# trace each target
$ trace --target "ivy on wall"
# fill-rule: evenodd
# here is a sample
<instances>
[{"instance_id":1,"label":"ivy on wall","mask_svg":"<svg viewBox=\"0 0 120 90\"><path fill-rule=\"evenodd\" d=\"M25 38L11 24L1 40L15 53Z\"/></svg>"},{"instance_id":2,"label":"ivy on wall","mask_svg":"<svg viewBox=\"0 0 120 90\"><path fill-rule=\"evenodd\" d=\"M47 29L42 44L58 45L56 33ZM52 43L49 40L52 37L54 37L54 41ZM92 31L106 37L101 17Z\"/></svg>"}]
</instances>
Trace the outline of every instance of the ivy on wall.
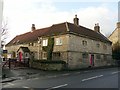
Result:
<instances>
[{"instance_id":1,"label":"ivy on wall","mask_svg":"<svg viewBox=\"0 0 120 90\"><path fill-rule=\"evenodd\" d=\"M48 46L43 46L42 49L43 51L47 52L47 60L52 60L52 55L54 43L54 38L50 37L48 39Z\"/></svg>"}]
</instances>

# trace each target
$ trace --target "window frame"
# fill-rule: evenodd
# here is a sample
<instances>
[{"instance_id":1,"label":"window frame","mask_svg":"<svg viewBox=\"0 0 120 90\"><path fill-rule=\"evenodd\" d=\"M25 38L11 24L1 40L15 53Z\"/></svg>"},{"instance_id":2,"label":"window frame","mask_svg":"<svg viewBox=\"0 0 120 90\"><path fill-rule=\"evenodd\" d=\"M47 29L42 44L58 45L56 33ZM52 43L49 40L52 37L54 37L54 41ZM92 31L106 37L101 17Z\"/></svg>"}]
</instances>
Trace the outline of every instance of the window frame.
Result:
<instances>
[{"instance_id":1,"label":"window frame","mask_svg":"<svg viewBox=\"0 0 120 90\"><path fill-rule=\"evenodd\" d=\"M101 59L101 55L100 54L96 54L96 59L99 60Z\"/></svg>"},{"instance_id":2,"label":"window frame","mask_svg":"<svg viewBox=\"0 0 120 90\"><path fill-rule=\"evenodd\" d=\"M100 43L97 43L96 46L98 48L100 48Z\"/></svg>"},{"instance_id":3,"label":"window frame","mask_svg":"<svg viewBox=\"0 0 120 90\"><path fill-rule=\"evenodd\" d=\"M43 52L42 55L42 59L45 59L46 61L47 57L47 52Z\"/></svg>"},{"instance_id":4,"label":"window frame","mask_svg":"<svg viewBox=\"0 0 120 90\"><path fill-rule=\"evenodd\" d=\"M55 45L62 45L62 39L60 37L56 37L58 38L55 38Z\"/></svg>"},{"instance_id":5,"label":"window frame","mask_svg":"<svg viewBox=\"0 0 120 90\"><path fill-rule=\"evenodd\" d=\"M83 46L87 46L87 41L86 40L82 40L82 44Z\"/></svg>"},{"instance_id":6,"label":"window frame","mask_svg":"<svg viewBox=\"0 0 120 90\"><path fill-rule=\"evenodd\" d=\"M43 39L42 42L42 46L48 46L48 39Z\"/></svg>"},{"instance_id":7,"label":"window frame","mask_svg":"<svg viewBox=\"0 0 120 90\"><path fill-rule=\"evenodd\" d=\"M88 59L89 55L88 53L82 53L82 58L84 59Z\"/></svg>"}]
</instances>

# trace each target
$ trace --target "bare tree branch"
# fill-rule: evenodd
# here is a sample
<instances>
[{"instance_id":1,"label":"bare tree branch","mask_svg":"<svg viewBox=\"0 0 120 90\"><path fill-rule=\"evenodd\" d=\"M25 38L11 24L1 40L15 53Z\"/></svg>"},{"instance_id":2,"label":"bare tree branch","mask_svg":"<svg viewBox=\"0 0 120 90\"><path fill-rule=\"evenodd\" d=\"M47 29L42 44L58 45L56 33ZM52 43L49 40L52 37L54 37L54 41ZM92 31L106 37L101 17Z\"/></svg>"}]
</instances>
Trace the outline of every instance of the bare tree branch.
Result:
<instances>
[{"instance_id":1,"label":"bare tree branch","mask_svg":"<svg viewBox=\"0 0 120 90\"><path fill-rule=\"evenodd\" d=\"M2 26L1 33L1 46L4 45L7 38L8 31L7 26L8 25L5 21Z\"/></svg>"}]
</instances>

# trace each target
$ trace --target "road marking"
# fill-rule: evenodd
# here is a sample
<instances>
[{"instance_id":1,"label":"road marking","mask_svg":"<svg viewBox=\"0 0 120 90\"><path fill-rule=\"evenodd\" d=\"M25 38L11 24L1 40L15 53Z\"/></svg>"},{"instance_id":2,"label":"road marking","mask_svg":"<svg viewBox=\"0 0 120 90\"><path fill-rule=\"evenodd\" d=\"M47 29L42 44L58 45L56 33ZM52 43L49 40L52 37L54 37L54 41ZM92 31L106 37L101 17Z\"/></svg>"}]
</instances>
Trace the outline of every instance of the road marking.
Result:
<instances>
[{"instance_id":1,"label":"road marking","mask_svg":"<svg viewBox=\"0 0 120 90\"><path fill-rule=\"evenodd\" d=\"M113 72L110 74L115 74L120 72L120 71L115 71L117 72Z\"/></svg>"},{"instance_id":2,"label":"road marking","mask_svg":"<svg viewBox=\"0 0 120 90\"><path fill-rule=\"evenodd\" d=\"M40 79L38 78L34 78L34 80Z\"/></svg>"},{"instance_id":3,"label":"road marking","mask_svg":"<svg viewBox=\"0 0 120 90\"><path fill-rule=\"evenodd\" d=\"M15 84L11 83L7 83L12 86Z\"/></svg>"},{"instance_id":4,"label":"road marking","mask_svg":"<svg viewBox=\"0 0 120 90\"><path fill-rule=\"evenodd\" d=\"M47 78L54 78L58 76L55 75L53 76L47 76Z\"/></svg>"},{"instance_id":5,"label":"road marking","mask_svg":"<svg viewBox=\"0 0 120 90\"><path fill-rule=\"evenodd\" d=\"M32 79L27 79L28 81Z\"/></svg>"},{"instance_id":6,"label":"road marking","mask_svg":"<svg viewBox=\"0 0 120 90\"><path fill-rule=\"evenodd\" d=\"M85 81L97 78L104 76L102 75L98 75L100 76L89 77L91 78L84 79L81 81Z\"/></svg>"},{"instance_id":7,"label":"road marking","mask_svg":"<svg viewBox=\"0 0 120 90\"><path fill-rule=\"evenodd\" d=\"M23 88L29 88L31 87L23 86Z\"/></svg>"},{"instance_id":8,"label":"road marking","mask_svg":"<svg viewBox=\"0 0 120 90\"><path fill-rule=\"evenodd\" d=\"M7 87L15 85L11 83L7 83L7 85L3 85L3 87Z\"/></svg>"},{"instance_id":9,"label":"road marking","mask_svg":"<svg viewBox=\"0 0 120 90\"><path fill-rule=\"evenodd\" d=\"M50 90L58 88L67 86L69 84L63 84L65 85L61 85L50 88L49 88L45 90Z\"/></svg>"},{"instance_id":10,"label":"road marking","mask_svg":"<svg viewBox=\"0 0 120 90\"><path fill-rule=\"evenodd\" d=\"M91 72L89 71L83 71L86 72Z\"/></svg>"},{"instance_id":11,"label":"road marking","mask_svg":"<svg viewBox=\"0 0 120 90\"><path fill-rule=\"evenodd\" d=\"M77 72L74 74L80 74L82 72Z\"/></svg>"},{"instance_id":12,"label":"road marking","mask_svg":"<svg viewBox=\"0 0 120 90\"><path fill-rule=\"evenodd\" d=\"M71 74L69 73L64 73L66 74L62 74L62 76L66 76Z\"/></svg>"}]
</instances>

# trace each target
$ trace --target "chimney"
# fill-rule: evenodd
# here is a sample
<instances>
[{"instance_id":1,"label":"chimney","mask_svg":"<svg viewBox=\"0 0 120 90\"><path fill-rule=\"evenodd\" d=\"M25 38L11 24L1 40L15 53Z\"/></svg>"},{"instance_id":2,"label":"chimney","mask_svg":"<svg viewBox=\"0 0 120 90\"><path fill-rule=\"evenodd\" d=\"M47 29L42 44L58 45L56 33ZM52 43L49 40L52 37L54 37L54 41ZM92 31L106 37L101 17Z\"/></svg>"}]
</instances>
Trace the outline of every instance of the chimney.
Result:
<instances>
[{"instance_id":1,"label":"chimney","mask_svg":"<svg viewBox=\"0 0 120 90\"><path fill-rule=\"evenodd\" d=\"M31 31L33 31L37 28L35 28L35 24L32 24Z\"/></svg>"},{"instance_id":2,"label":"chimney","mask_svg":"<svg viewBox=\"0 0 120 90\"><path fill-rule=\"evenodd\" d=\"M95 23L94 30L95 31L100 33L100 27L98 22L96 25Z\"/></svg>"},{"instance_id":3,"label":"chimney","mask_svg":"<svg viewBox=\"0 0 120 90\"><path fill-rule=\"evenodd\" d=\"M79 17L78 19L76 14L75 17L73 20L75 25L79 25Z\"/></svg>"},{"instance_id":4,"label":"chimney","mask_svg":"<svg viewBox=\"0 0 120 90\"><path fill-rule=\"evenodd\" d=\"M116 26L118 27L116 28L120 28L120 22L117 22Z\"/></svg>"}]
</instances>

